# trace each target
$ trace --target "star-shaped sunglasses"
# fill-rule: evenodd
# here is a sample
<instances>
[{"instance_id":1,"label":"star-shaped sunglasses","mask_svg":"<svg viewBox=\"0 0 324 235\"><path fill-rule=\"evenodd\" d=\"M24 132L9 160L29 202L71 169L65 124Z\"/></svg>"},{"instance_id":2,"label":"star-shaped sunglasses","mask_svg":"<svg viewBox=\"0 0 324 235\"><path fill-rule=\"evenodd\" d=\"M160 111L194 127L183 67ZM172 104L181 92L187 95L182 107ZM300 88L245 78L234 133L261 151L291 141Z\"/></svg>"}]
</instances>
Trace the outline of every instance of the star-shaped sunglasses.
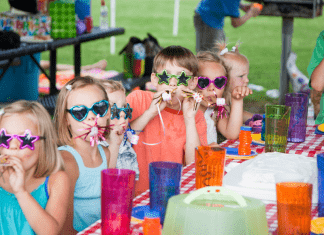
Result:
<instances>
[{"instance_id":1,"label":"star-shaped sunglasses","mask_svg":"<svg viewBox=\"0 0 324 235\"><path fill-rule=\"evenodd\" d=\"M67 110L72 116L74 119L81 122L82 121L86 118L90 110L91 111L97 116L99 114L100 117L104 117L107 113L109 108L109 102L106 100L102 100L95 103L89 108L83 105L78 106L74 106Z\"/></svg>"},{"instance_id":2,"label":"star-shaped sunglasses","mask_svg":"<svg viewBox=\"0 0 324 235\"><path fill-rule=\"evenodd\" d=\"M210 78L206 77L198 77L198 82L197 84L198 88L202 89L202 90L207 88L212 82L216 88L219 89L223 89L225 86L227 82L227 77L223 76L219 76L221 77L217 77L212 81Z\"/></svg>"},{"instance_id":3,"label":"star-shaped sunglasses","mask_svg":"<svg viewBox=\"0 0 324 235\"><path fill-rule=\"evenodd\" d=\"M7 134L5 129L3 127L0 131L0 147L4 147L8 149L9 149L9 142L14 138L18 139L21 143L20 145L20 149L28 148L32 150L34 150L35 149L34 144L37 140L44 139L46 138L42 136L36 136L32 135L30 130L26 129L24 135L19 135Z\"/></svg>"},{"instance_id":4,"label":"star-shaped sunglasses","mask_svg":"<svg viewBox=\"0 0 324 235\"><path fill-rule=\"evenodd\" d=\"M127 102L126 108L118 108L116 104L116 102L111 108L111 120L113 120L115 118L120 119L120 113L122 110L125 114L125 119L129 118L130 120L132 117L132 110L133 110Z\"/></svg>"},{"instance_id":5,"label":"star-shaped sunglasses","mask_svg":"<svg viewBox=\"0 0 324 235\"><path fill-rule=\"evenodd\" d=\"M182 85L187 86L188 86L188 81L194 76L190 75L186 75L185 71L182 71L180 75L167 74L167 72L165 68L162 72L163 73L156 73L156 75L159 79L158 84L162 84L163 83L167 85L169 85L170 80L173 76L174 77L178 80L177 85L178 86Z\"/></svg>"}]
</instances>

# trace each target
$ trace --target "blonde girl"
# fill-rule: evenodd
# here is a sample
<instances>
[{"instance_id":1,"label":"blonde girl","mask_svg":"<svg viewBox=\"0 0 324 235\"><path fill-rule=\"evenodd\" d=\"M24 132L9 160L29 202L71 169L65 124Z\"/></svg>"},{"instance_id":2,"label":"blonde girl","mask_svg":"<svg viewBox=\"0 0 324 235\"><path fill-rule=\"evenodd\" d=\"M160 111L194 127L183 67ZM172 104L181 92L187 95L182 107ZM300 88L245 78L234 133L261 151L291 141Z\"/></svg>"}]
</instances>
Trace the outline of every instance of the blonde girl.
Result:
<instances>
[{"instance_id":1,"label":"blonde girl","mask_svg":"<svg viewBox=\"0 0 324 235\"><path fill-rule=\"evenodd\" d=\"M233 91L236 87L247 87L249 82L248 76L249 74L249 62L246 56L240 53L239 50L240 42L237 42L235 46L233 46L231 50L228 50L226 42L222 41L215 44L218 52L218 56L223 60L228 70L228 86L224 92L224 96L226 100L226 102L230 105L232 101L231 95ZM245 111L243 113L243 120L244 122L253 117L253 113Z\"/></svg>"},{"instance_id":2,"label":"blonde girl","mask_svg":"<svg viewBox=\"0 0 324 235\"><path fill-rule=\"evenodd\" d=\"M69 187L69 180L67 175L64 171L63 161L57 149L56 143L57 139L49 114L42 105L36 102L26 101L18 101L9 105L2 109L0 117L0 160L1 164L0 169L0 196L1 200L0 211L0 234L59 234L63 226L66 216L68 203Z\"/></svg>"},{"instance_id":3,"label":"blonde girl","mask_svg":"<svg viewBox=\"0 0 324 235\"><path fill-rule=\"evenodd\" d=\"M93 138L97 136L101 141L109 137L109 130L110 104L104 87L97 81L90 77L77 77L68 82L61 90L58 97L54 118L55 127L59 138L58 142L61 153L65 163L67 172L69 176L71 185L71 192L69 200L68 215L63 230L63 234L75 234L84 229L96 221L101 218L100 200L101 196L101 170L111 167L109 164L111 159L117 158L118 152L110 152L108 148L104 148L96 141ZM121 141L116 136L116 132L112 131L110 141L110 145L118 149ZM95 130L104 134L94 136L90 133L96 133Z\"/></svg>"},{"instance_id":4,"label":"blonde girl","mask_svg":"<svg viewBox=\"0 0 324 235\"><path fill-rule=\"evenodd\" d=\"M198 52L197 56L198 62L198 81L196 90L203 95L204 98L199 108L204 112L204 116L207 124L207 136L208 144L212 145L217 143L217 133L216 128L226 139L234 139L238 138L239 133L243 120L243 98L253 92L248 87L244 86L236 86L231 93L231 97L232 101L230 106L232 111L229 116L225 116L225 109L221 115L221 109L219 108L215 111L216 98L222 98L225 91L229 89L228 75L227 68L221 59L214 53L210 51L206 51L204 52Z\"/></svg>"}]
</instances>

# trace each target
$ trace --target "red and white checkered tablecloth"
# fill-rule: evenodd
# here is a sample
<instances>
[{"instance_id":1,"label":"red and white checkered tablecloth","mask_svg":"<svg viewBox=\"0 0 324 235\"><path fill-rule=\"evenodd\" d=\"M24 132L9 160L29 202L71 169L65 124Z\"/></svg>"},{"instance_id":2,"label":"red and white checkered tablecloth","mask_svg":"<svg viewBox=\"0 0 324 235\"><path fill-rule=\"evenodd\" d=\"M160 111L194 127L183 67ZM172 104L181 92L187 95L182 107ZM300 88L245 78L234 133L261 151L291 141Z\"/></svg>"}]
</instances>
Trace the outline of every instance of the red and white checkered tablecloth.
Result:
<instances>
[{"instance_id":1,"label":"red and white checkered tablecloth","mask_svg":"<svg viewBox=\"0 0 324 235\"><path fill-rule=\"evenodd\" d=\"M286 153L299 154L310 157L315 157L317 153L324 152L324 135L315 135L314 133L316 126L315 127L312 114L313 110L310 107L308 114L308 124L306 132L306 138L305 142L301 143L288 143L286 150ZM195 164L193 163L183 168L181 180L181 187L180 194L189 193L195 189ZM273 235L277 234L277 206L275 201L262 200L265 204L266 208L266 215L268 223L269 230ZM77 234L82 235L101 235L101 220L99 220L83 231ZM136 197L133 201L133 206L140 206L149 204L149 189L147 191ZM141 224L137 223L131 222L131 229L132 235L143 234L143 230ZM233 147L238 148L239 140L227 140L220 145L223 147ZM255 145L251 145L251 149L259 153L264 153L264 146ZM227 158L225 166L232 162L237 163L241 163L246 160L228 159ZM317 206L314 205L312 208L312 217L315 218L317 217Z\"/></svg>"}]
</instances>

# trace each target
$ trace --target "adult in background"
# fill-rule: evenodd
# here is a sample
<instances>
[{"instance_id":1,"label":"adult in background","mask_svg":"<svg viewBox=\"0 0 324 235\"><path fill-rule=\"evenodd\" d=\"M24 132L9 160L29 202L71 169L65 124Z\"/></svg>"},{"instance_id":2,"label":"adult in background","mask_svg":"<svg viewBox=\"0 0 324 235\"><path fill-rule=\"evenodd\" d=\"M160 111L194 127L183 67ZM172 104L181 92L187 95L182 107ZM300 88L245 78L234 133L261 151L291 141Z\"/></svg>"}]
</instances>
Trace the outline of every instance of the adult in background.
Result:
<instances>
[{"instance_id":1,"label":"adult in background","mask_svg":"<svg viewBox=\"0 0 324 235\"><path fill-rule=\"evenodd\" d=\"M239 0L201 0L197 6L195 10L194 20L194 24L196 33L196 52L201 51L205 51L212 50L215 45L216 41L225 41L225 34L223 30L224 26L224 19L227 15L231 17L231 23L234 28L238 27L242 25L248 20L252 17L255 17L259 15L261 11L261 9L257 7L252 7L253 4L241 4ZM242 10L247 13L241 17L240 14L239 9L243 9Z\"/></svg>"}]
</instances>

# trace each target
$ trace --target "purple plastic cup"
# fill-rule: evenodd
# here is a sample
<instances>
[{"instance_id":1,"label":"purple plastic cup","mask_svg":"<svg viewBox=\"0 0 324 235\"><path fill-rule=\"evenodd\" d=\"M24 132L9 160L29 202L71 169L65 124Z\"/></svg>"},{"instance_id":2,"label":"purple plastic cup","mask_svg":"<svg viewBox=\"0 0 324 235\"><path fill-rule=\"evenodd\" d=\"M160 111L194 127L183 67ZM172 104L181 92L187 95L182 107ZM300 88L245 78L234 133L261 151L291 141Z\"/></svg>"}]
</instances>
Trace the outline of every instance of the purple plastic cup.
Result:
<instances>
[{"instance_id":1,"label":"purple plastic cup","mask_svg":"<svg viewBox=\"0 0 324 235\"><path fill-rule=\"evenodd\" d=\"M305 141L306 133L307 117L308 107L308 98L307 94L303 93L289 93L285 95L285 105L291 107L290 121L289 126L287 140L289 142L303 142Z\"/></svg>"},{"instance_id":2,"label":"purple plastic cup","mask_svg":"<svg viewBox=\"0 0 324 235\"><path fill-rule=\"evenodd\" d=\"M150 192L150 209L159 211L161 216L161 224L163 224L165 216L168 201L171 197L180 193L180 185L182 165L178 163L170 162L153 162L149 164L149 170Z\"/></svg>"},{"instance_id":3,"label":"purple plastic cup","mask_svg":"<svg viewBox=\"0 0 324 235\"><path fill-rule=\"evenodd\" d=\"M130 234L130 224L135 186L135 171L124 169L106 169L101 172L102 195L101 193L101 216L102 220L101 224L102 230L102 234L105 235L111 234L118 235Z\"/></svg>"}]
</instances>

